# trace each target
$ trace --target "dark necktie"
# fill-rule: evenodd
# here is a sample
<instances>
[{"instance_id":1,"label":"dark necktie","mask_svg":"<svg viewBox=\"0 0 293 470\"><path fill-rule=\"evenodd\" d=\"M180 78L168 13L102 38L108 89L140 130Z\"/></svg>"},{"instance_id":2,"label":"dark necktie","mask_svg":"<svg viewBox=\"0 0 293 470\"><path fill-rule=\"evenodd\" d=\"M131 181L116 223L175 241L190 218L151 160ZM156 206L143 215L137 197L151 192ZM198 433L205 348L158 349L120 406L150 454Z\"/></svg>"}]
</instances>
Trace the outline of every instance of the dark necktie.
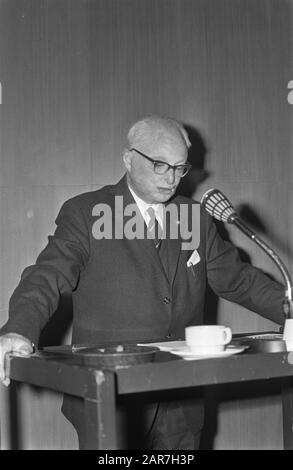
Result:
<instances>
[{"instance_id":1,"label":"dark necktie","mask_svg":"<svg viewBox=\"0 0 293 470\"><path fill-rule=\"evenodd\" d=\"M149 233L148 237L154 241L155 246L157 250L160 250L160 247L162 239L162 229L156 217L155 210L151 207L149 207L147 211L149 215L150 219L148 225L148 231Z\"/></svg>"},{"instance_id":2,"label":"dark necktie","mask_svg":"<svg viewBox=\"0 0 293 470\"><path fill-rule=\"evenodd\" d=\"M147 211L149 215L150 219L148 225L148 238L153 240L155 247L167 277L169 277L168 270L168 256L166 240L164 240L163 234L163 230L160 225L156 217L154 209L151 206Z\"/></svg>"}]
</instances>

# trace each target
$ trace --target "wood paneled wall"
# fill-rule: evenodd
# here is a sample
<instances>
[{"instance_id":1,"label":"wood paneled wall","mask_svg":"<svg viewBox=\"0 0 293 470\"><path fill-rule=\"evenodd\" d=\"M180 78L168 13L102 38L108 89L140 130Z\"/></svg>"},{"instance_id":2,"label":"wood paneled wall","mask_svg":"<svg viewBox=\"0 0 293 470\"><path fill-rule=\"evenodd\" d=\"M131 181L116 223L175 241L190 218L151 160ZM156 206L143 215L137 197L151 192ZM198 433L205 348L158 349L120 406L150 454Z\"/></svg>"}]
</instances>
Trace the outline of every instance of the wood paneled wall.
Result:
<instances>
[{"instance_id":1,"label":"wood paneled wall","mask_svg":"<svg viewBox=\"0 0 293 470\"><path fill-rule=\"evenodd\" d=\"M293 78L292 61L292 0L0 0L0 79L2 86L2 103L0 107L0 323L6 321L9 298L24 267L32 263L54 229L54 221L62 202L73 195L117 181L123 173L121 155L127 130L136 119L144 115L157 113L175 117L200 132L206 151L201 153L202 163L209 176L195 190L194 197L199 198L210 186L222 189L237 207L241 204L252 210L264 229L263 237L274 246L291 270L293 265L292 160L292 108L287 101L287 83ZM280 448L282 440L280 399L276 393L268 394L264 383L255 398L245 389L244 400L237 400L224 389L219 393L209 389L208 394L218 411L215 437L208 442L215 448ZM63 449L77 447L76 439L71 427L59 412L60 396L22 386L20 398L23 431L21 446L28 449ZM217 321L230 325L234 332L276 329L275 325L237 306L220 301ZM233 229L228 232L232 240L247 253L253 263L280 279L279 274L271 262L240 234ZM2 449L9 447L7 405L7 390L0 388Z\"/></svg>"}]
</instances>

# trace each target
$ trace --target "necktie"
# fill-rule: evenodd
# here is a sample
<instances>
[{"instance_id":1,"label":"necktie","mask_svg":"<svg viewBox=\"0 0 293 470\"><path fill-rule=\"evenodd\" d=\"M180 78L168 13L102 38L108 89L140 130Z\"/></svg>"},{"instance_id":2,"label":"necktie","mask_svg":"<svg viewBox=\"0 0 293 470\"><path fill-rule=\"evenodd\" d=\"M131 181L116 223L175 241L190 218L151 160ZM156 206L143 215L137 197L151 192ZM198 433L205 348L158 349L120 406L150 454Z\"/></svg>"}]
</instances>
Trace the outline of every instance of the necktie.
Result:
<instances>
[{"instance_id":1,"label":"necktie","mask_svg":"<svg viewBox=\"0 0 293 470\"><path fill-rule=\"evenodd\" d=\"M169 268L168 265L168 256L166 240L163 239L163 231L156 217L154 209L150 206L147 211L149 215L150 219L148 225L148 237L154 241L154 244L167 277L169 276L168 273Z\"/></svg>"},{"instance_id":2,"label":"necktie","mask_svg":"<svg viewBox=\"0 0 293 470\"><path fill-rule=\"evenodd\" d=\"M159 251L162 239L162 229L156 217L155 210L151 207L149 207L147 211L150 218L148 225L148 231L149 235L148 236L149 238L154 240L155 247L156 247Z\"/></svg>"}]
</instances>

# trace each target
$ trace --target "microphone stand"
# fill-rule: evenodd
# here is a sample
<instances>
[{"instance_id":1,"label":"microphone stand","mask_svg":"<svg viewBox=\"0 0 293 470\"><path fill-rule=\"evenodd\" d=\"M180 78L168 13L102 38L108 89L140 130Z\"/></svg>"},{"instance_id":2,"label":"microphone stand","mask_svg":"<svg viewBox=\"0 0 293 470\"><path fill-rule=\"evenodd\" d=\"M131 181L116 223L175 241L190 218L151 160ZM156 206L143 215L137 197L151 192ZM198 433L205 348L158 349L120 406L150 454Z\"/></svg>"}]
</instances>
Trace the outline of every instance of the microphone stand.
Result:
<instances>
[{"instance_id":1,"label":"microphone stand","mask_svg":"<svg viewBox=\"0 0 293 470\"><path fill-rule=\"evenodd\" d=\"M284 279L286 286L285 297L283 301L283 311L285 320L293 318L292 315L292 281L289 273L286 267L280 258L272 248L271 248L250 229L244 223L238 216L235 212L228 217L227 222L235 225L247 236L252 240L272 259L279 269Z\"/></svg>"},{"instance_id":2,"label":"microphone stand","mask_svg":"<svg viewBox=\"0 0 293 470\"><path fill-rule=\"evenodd\" d=\"M280 329L280 333L284 333L281 340L275 336L270 338L266 335L262 338L259 336L254 338L248 337L245 339L250 341L253 348L260 352L293 351L293 318L292 285L292 281L289 273L286 267L275 251L271 248L250 229L246 225L239 217L230 202L221 191L212 188L203 195L201 202L207 212L213 217L221 221L236 225L240 230L260 247L273 261L277 266L283 276L286 286L285 296L283 301L284 325Z\"/></svg>"}]
</instances>

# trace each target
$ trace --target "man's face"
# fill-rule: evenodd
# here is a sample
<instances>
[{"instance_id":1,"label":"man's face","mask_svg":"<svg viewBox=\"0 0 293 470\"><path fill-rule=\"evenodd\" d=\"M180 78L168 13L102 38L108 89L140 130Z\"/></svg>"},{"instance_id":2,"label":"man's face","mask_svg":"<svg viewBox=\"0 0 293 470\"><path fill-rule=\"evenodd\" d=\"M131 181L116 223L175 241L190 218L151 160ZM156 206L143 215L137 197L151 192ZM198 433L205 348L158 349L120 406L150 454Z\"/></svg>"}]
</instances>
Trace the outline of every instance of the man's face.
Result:
<instances>
[{"instance_id":1,"label":"man's face","mask_svg":"<svg viewBox=\"0 0 293 470\"><path fill-rule=\"evenodd\" d=\"M154 171L154 164L134 151L128 152L128 156L124 159L128 172L129 183L138 196L146 202L153 204L166 202L173 196L180 181L180 177L175 174L173 169L169 169L165 174L156 174ZM159 160L167 163L171 165L175 165L184 164L187 159L187 148L185 144L181 139L171 138L164 138L155 143L146 144L139 146L139 144L133 146L154 160Z\"/></svg>"}]
</instances>

